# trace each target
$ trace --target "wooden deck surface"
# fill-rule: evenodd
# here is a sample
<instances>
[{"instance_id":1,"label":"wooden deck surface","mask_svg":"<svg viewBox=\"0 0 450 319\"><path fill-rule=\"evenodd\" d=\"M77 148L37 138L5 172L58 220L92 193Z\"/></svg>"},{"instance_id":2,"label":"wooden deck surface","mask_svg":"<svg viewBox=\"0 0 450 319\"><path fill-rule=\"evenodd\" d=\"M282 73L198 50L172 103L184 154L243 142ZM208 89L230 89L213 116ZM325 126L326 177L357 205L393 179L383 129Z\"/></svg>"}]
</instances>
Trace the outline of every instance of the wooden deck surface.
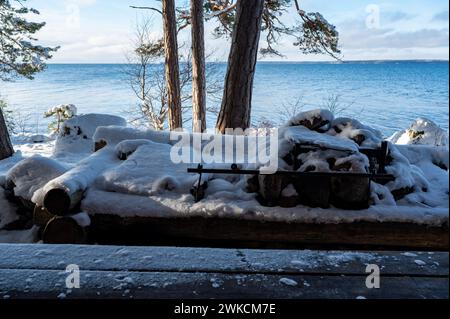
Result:
<instances>
[{"instance_id":1,"label":"wooden deck surface","mask_svg":"<svg viewBox=\"0 0 450 319\"><path fill-rule=\"evenodd\" d=\"M191 298L285 298L293 299L340 298L352 299L359 298L448 298L449 257L447 252L386 252L340 251L222 249L156 247L90 246L62 245L0 245L0 298L122 298L126 299ZM366 284L366 268L369 263L379 266L381 272L380 289L367 289ZM77 264L80 269L80 289L66 289L65 282L68 275L65 271L68 264Z\"/></svg>"}]
</instances>

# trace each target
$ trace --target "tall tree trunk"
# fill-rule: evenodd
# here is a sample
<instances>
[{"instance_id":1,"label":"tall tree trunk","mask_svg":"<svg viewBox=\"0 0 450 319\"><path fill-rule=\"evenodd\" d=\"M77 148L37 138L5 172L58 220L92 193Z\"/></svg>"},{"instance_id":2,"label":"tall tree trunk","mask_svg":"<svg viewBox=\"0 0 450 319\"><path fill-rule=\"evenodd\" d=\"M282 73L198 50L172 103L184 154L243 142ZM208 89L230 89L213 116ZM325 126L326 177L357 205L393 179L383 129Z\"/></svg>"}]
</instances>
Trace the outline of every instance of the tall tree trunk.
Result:
<instances>
[{"instance_id":1,"label":"tall tree trunk","mask_svg":"<svg viewBox=\"0 0 450 319\"><path fill-rule=\"evenodd\" d=\"M206 129L206 91L205 60L204 26L203 15L203 9L204 0L191 0L191 14L192 36L192 63L193 81L192 85L193 101L193 132L204 132Z\"/></svg>"},{"instance_id":2,"label":"tall tree trunk","mask_svg":"<svg viewBox=\"0 0 450 319\"><path fill-rule=\"evenodd\" d=\"M9 157L13 155L14 151L13 147L11 143L8 131L3 113L3 112L0 108L0 160L2 160Z\"/></svg>"},{"instance_id":3,"label":"tall tree trunk","mask_svg":"<svg viewBox=\"0 0 450 319\"><path fill-rule=\"evenodd\" d=\"M262 16L264 4L264 0L238 0L237 5L236 20L233 33L232 45L229 57L222 104L216 127L220 132L225 133L225 128L240 128L245 129L250 126L251 102L252 98L253 82L256 66L261 28Z\"/></svg>"},{"instance_id":4,"label":"tall tree trunk","mask_svg":"<svg viewBox=\"0 0 450 319\"><path fill-rule=\"evenodd\" d=\"M169 126L170 130L174 130L178 128L182 128L182 116L180 90L180 80L178 55L177 28L175 6L174 0L162 0L162 6L164 33L165 55L165 72L167 92L167 100L169 112Z\"/></svg>"}]
</instances>

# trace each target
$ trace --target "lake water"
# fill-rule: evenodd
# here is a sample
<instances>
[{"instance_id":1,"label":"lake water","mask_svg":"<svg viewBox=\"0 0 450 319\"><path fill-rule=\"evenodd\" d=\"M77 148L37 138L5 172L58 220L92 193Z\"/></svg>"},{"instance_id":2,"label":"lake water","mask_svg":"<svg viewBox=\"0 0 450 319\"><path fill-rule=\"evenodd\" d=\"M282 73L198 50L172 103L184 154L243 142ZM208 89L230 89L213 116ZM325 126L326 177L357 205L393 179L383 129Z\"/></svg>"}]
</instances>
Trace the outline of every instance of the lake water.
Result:
<instances>
[{"instance_id":1,"label":"lake water","mask_svg":"<svg viewBox=\"0 0 450 319\"><path fill-rule=\"evenodd\" d=\"M434 121L442 127L448 130L449 112L449 62L354 62L341 64L321 63L258 63L255 79L252 116L255 121L264 118L275 121L281 117L280 109L291 106L301 97L305 109L323 107L331 96L339 96L339 103L345 110L339 115L356 117L361 121L381 130L387 136L398 130L408 127L412 121L419 117L426 117ZM0 94L28 125L33 131L45 132L47 122L42 115L46 110L55 105L67 103L75 104L80 113L107 113L129 117L128 110L137 103L125 74L126 65L110 65L87 64L83 65L50 65L46 71L38 75L34 81L20 80L13 83L0 83ZM223 80L226 68L226 64L217 64L215 76ZM213 127L216 119L214 114L208 114L208 126ZM217 100L210 100L209 106L218 106Z\"/></svg>"}]
</instances>

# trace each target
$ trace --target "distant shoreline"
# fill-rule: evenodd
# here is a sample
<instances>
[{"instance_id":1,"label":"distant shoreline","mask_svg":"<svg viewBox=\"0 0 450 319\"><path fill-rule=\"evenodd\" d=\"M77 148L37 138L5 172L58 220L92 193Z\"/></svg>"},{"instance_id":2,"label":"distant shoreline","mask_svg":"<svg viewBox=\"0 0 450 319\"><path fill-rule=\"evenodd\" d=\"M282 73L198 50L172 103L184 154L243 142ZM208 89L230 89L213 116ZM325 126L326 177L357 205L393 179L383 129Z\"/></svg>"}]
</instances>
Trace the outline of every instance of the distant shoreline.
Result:
<instances>
[{"instance_id":1,"label":"distant shoreline","mask_svg":"<svg viewBox=\"0 0 450 319\"><path fill-rule=\"evenodd\" d=\"M449 60L443 60L435 59L437 60L417 59L413 59L409 60L349 60L340 62L338 61L258 61L257 64L366 64L389 63L449 63ZM82 62L78 63L48 63L48 65L126 65L129 63L109 63ZM216 61L214 62L207 62L209 63L226 64L228 61ZM158 63L153 64L162 64L162 62Z\"/></svg>"}]
</instances>

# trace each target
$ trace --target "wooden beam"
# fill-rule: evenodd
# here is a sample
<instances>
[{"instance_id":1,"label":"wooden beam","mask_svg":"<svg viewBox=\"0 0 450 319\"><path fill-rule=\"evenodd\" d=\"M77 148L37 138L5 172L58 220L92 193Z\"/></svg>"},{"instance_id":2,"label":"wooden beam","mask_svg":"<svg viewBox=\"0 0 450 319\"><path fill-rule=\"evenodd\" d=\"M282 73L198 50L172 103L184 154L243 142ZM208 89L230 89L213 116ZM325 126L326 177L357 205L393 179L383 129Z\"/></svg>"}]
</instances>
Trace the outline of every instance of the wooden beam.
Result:
<instances>
[{"instance_id":1,"label":"wooden beam","mask_svg":"<svg viewBox=\"0 0 450 319\"><path fill-rule=\"evenodd\" d=\"M205 218L201 217L181 218L121 217L113 215L91 215L90 241L107 244L163 245L221 247L276 248L343 249L418 250L449 250L448 224L438 227L410 223L396 222L359 222L335 224L331 223L303 223L267 222L226 218Z\"/></svg>"}]
</instances>

